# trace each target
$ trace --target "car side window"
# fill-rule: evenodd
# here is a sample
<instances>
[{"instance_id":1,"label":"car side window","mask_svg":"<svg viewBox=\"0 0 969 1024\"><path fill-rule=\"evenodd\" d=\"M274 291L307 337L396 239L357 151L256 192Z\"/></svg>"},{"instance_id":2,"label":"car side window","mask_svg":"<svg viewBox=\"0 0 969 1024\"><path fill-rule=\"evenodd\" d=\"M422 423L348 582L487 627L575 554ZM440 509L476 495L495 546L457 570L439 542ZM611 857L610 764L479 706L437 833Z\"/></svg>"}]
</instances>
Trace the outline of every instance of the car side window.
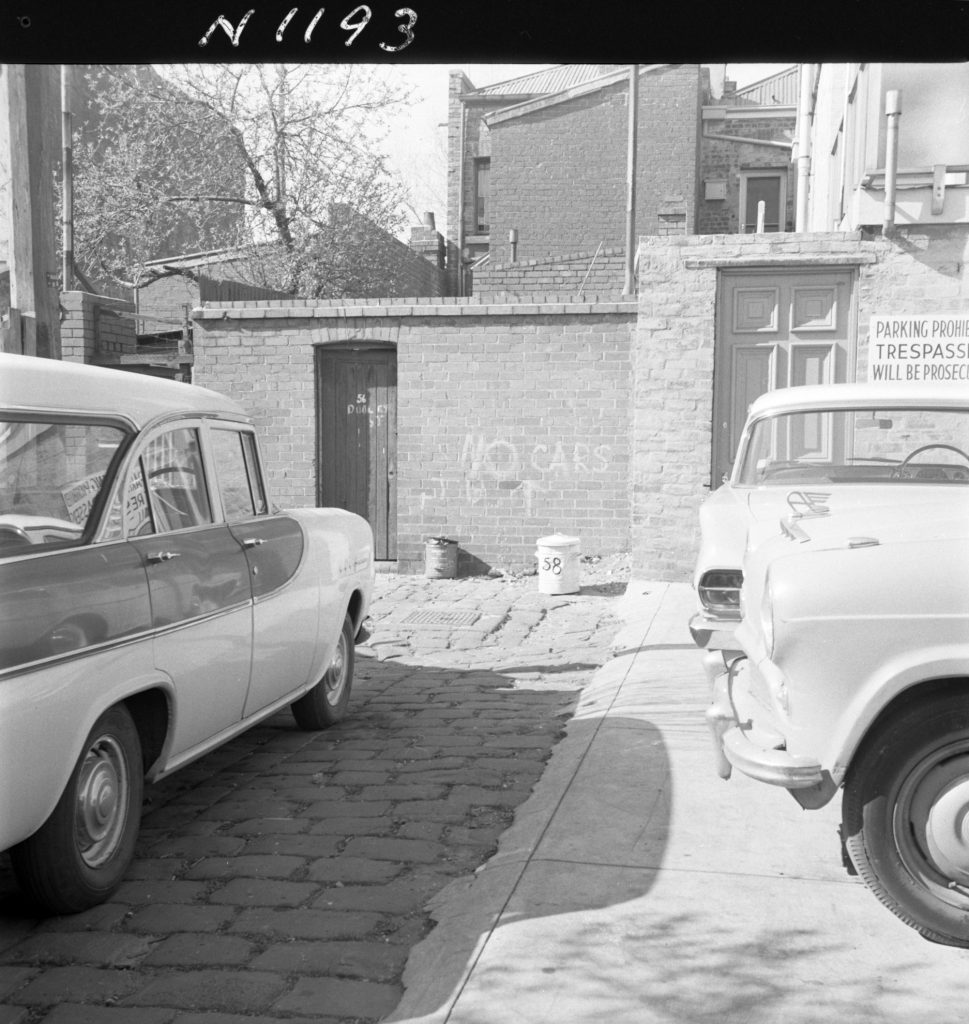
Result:
<instances>
[{"instance_id":1,"label":"car side window","mask_svg":"<svg viewBox=\"0 0 969 1024\"><path fill-rule=\"evenodd\" d=\"M259 514L265 514L267 507L256 457L252 434L232 429L213 428L210 434L215 457L214 463L226 519L231 521L247 518Z\"/></svg>"},{"instance_id":2,"label":"car side window","mask_svg":"<svg viewBox=\"0 0 969 1024\"><path fill-rule=\"evenodd\" d=\"M79 544L104 491L112 483L113 468L127 435L122 428L103 423L32 419L23 421L6 420L0 424L0 547L5 555L35 546Z\"/></svg>"},{"instance_id":3,"label":"car side window","mask_svg":"<svg viewBox=\"0 0 969 1024\"><path fill-rule=\"evenodd\" d=\"M204 473L197 429L191 428L178 428L153 438L144 449L141 460L152 515L158 532L173 531L213 523L213 518Z\"/></svg>"},{"instance_id":4,"label":"car side window","mask_svg":"<svg viewBox=\"0 0 969 1024\"><path fill-rule=\"evenodd\" d=\"M142 464L139 458L129 472L123 492L115 495L110 506L102 539L106 542L119 540L123 536L134 537L154 533L154 528Z\"/></svg>"},{"instance_id":5,"label":"car side window","mask_svg":"<svg viewBox=\"0 0 969 1024\"><path fill-rule=\"evenodd\" d=\"M257 514L265 514L270 510L265 490L256 448L255 434L246 432L242 434L242 445L248 472L250 484Z\"/></svg>"}]
</instances>

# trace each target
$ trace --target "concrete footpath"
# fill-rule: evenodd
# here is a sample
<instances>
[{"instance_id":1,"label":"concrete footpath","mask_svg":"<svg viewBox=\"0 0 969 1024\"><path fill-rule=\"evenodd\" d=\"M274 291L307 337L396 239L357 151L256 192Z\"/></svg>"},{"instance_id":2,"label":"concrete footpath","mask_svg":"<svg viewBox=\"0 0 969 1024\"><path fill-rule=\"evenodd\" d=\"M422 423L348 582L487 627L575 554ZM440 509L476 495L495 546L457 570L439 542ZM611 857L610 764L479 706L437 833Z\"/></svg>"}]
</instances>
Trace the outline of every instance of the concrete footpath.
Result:
<instances>
[{"instance_id":1,"label":"concrete footpath","mask_svg":"<svg viewBox=\"0 0 969 1024\"><path fill-rule=\"evenodd\" d=\"M429 908L438 925L412 952L403 977L407 992L388 1020L416 1024L554 1024L681 1022L685 1024L775 1024L930 1021L945 1024L966 1021L965 989L969 952L928 943L893 917L841 864L837 832L840 799L821 811L803 812L788 794L737 775L728 783L717 778L702 714L706 698L700 658L685 629L694 599L687 585L633 581L617 605L624 625L614 642L615 656L594 674L541 779L501 839L497 853L470 879L458 879L437 895Z\"/></svg>"}]
</instances>

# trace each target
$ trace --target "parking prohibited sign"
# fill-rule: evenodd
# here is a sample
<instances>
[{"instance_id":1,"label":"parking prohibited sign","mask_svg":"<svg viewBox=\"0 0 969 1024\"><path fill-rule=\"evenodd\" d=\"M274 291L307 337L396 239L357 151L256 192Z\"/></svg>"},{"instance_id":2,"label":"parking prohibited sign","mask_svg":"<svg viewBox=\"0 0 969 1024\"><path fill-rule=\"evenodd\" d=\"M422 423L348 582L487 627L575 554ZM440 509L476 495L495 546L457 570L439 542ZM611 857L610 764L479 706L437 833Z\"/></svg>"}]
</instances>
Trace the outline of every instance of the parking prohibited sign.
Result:
<instances>
[{"instance_id":1,"label":"parking prohibited sign","mask_svg":"<svg viewBox=\"0 0 969 1024\"><path fill-rule=\"evenodd\" d=\"M873 316L870 323L869 344L869 381L956 381L969 382L969 313L942 313L919 316Z\"/></svg>"}]
</instances>

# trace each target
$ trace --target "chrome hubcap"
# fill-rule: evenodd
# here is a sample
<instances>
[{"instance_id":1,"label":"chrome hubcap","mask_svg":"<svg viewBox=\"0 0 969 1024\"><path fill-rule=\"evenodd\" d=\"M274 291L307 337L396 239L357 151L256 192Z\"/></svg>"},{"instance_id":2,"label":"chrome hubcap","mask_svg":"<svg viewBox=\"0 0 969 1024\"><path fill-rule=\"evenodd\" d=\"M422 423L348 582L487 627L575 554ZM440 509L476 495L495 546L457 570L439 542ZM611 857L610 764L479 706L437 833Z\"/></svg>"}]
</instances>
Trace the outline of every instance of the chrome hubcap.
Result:
<instances>
[{"instance_id":1,"label":"chrome hubcap","mask_svg":"<svg viewBox=\"0 0 969 1024\"><path fill-rule=\"evenodd\" d=\"M934 863L945 876L961 886L969 886L969 756L961 756L939 765L929 771L919 785L913 797L913 811L920 819L924 813L926 846Z\"/></svg>"},{"instance_id":2,"label":"chrome hubcap","mask_svg":"<svg viewBox=\"0 0 969 1024\"><path fill-rule=\"evenodd\" d=\"M332 705L338 703L345 685L346 679L347 649L345 635L341 632L333 659L325 675L325 691L327 702Z\"/></svg>"},{"instance_id":3,"label":"chrome hubcap","mask_svg":"<svg viewBox=\"0 0 969 1024\"><path fill-rule=\"evenodd\" d=\"M129 787L128 768L122 749L113 737L105 736L94 742L85 756L78 779L75 825L79 854L89 867L96 868L103 864L114 854L124 830Z\"/></svg>"}]
</instances>

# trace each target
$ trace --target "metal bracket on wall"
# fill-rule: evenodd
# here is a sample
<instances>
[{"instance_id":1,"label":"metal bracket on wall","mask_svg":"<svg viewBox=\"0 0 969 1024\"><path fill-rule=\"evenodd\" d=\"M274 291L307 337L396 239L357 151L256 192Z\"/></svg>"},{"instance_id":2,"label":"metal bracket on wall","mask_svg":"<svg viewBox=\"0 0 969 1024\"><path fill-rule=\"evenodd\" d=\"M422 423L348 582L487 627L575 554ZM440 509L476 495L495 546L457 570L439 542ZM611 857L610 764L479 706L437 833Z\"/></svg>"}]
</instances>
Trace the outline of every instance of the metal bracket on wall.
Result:
<instances>
[{"instance_id":1,"label":"metal bracket on wall","mask_svg":"<svg viewBox=\"0 0 969 1024\"><path fill-rule=\"evenodd\" d=\"M943 164L936 164L933 168L933 178L931 212L934 215L941 215L944 209L945 193L945 183L947 167Z\"/></svg>"}]
</instances>

